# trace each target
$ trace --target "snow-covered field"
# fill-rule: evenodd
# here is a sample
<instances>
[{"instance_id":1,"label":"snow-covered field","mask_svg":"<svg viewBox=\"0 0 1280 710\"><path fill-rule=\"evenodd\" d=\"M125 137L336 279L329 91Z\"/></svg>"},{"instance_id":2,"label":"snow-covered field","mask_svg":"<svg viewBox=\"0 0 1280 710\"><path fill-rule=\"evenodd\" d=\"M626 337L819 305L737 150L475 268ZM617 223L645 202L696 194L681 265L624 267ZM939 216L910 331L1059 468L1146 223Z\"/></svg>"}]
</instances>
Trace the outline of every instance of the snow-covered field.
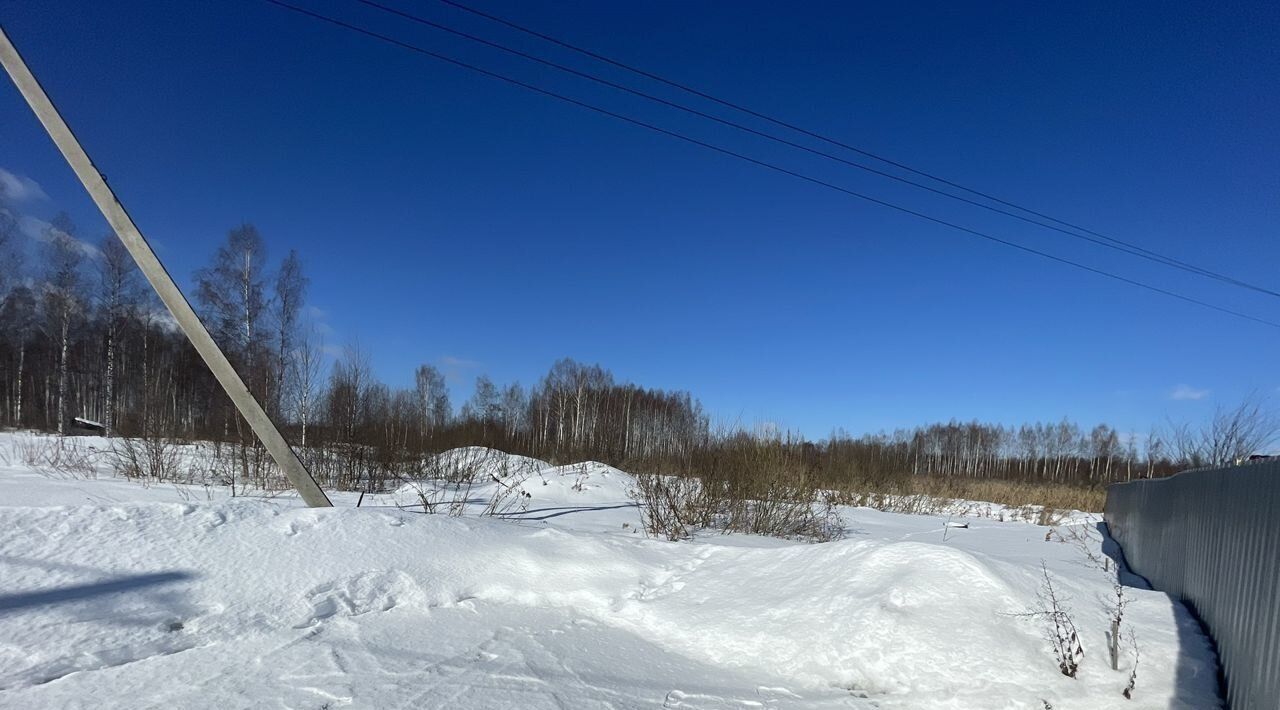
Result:
<instances>
[{"instance_id":1,"label":"snow-covered field","mask_svg":"<svg viewBox=\"0 0 1280 710\"><path fill-rule=\"evenodd\" d=\"M0 708L1032 708L1217 708L1213 652L1187 611L1160 593L1127 587L1124 626L1136 632L1141 658L1132 700L1122 697L1134 662L1127 648L1118 670L1111 670L1106 647L1111 580L1085 554L1098 552L1100 534L1082 515L1053 531L1027 523L968 517L961 529L940 518L845 508L846 538L818 545L710 533L678 544L644 537L640 513L628 499L629 475L601 464L554 468L524 459L526 497L504 517L479 517L497 484L476 485L467 516L425 515L395 506L418 498L412 487L384 496L334 495L335 509L305 509L291 496L230 498L224 487L146 485L113 477L105 468L90 475L65 475L24 464L19 435L0 432ZM1038 616L1042 560L1068 604L1086 652L1076 679L1061 675ZM512 468L505 454L491 452L488 466Z\"/></svg>"}]
</instances>

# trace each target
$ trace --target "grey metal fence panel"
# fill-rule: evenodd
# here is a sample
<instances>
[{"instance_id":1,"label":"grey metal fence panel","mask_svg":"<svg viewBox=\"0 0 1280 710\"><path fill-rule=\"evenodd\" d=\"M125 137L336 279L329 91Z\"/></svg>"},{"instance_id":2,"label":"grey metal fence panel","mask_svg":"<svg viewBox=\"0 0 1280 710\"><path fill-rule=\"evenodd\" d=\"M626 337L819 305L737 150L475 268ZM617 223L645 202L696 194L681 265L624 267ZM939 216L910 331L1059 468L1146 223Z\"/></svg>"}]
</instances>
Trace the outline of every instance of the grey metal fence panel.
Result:
<instances>
[{"instance_id":1,"label":"grey metal fence panel","mask_svg":"<svg viewBox=\"0 0 1280 710\"><path fill-rule=\"evenodd\" d=\"M1157 588L1192 604L1217 645L1231 707L1237 710L1280 709L1280 462L1270 461L1227 468L1184 472L1168 478L1136 481L1112 485L1108 490L1105 514L1110 533L1121 547L1129 567Z\"/></svg>"}]
</instances>

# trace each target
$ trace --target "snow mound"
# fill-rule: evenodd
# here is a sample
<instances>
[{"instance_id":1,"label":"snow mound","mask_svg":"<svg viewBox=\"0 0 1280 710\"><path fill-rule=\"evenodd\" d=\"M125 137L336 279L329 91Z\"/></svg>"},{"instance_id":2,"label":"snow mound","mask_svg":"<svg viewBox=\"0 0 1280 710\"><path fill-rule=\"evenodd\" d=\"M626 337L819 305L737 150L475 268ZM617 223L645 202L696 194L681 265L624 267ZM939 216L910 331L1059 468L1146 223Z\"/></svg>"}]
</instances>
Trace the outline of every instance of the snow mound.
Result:
<instances>
[{"instance_id":1,"label":"snow mound","mask_svg":"<svg viewBox=\"0 0 1280 710\"><path fill-rule=\"evenodd\" d=\"M552 467L549 463L535 458L504 452L500 450L481 446L468 446L448 450L430 457L432 461L449 467L461 467L472 471L479 476L497 475L501 477L520 472L532 472Z\"/></svg>"},{"instance_id":2,"label":"snow mound","mask_svg":"<svg viewBox=\"0 0 1280 710\"><path fill-rule=\"evenodd\" d=\"M1107 669L1100 646L1085 662L1085 681L1061 677L1035 623L1015 615L1034 605L1037 568L934 542L867 538L816 545L704 541L680 544L626 536L368 509L309 510L250 500L207 505L143 504L54 508L0 508L0 529L20 531L0 538L0 706L62 707L76 698L94 698L107 706L136 707L138 690L168 706L377 706L404 701L406 687L439 685L439 673L463 673L468 700L447 707L541 707L557 696L571 706L613 706L738 707L750 696L776 707L846 706L864 695L879 707L1034 707L1039 700L1075 699L1083 707L1167 707L1178 653L1167 625L1144 637L1145 694L1131 704L1118 695L1125 678ZM1129 613L1157 619L1172 612L1161 594L1145 593ZM609 659L604 678L585 679L580 670ZM616 474L593 467L603 481Z\"/></svg>"},{"instance_id":3,"label":"snow mound","mask_svg":"<svg viewBox=\"0 0 1280 710\"><path fill-rule=\"evenodd\" d=\"M67 476L40 469L24 460L41 437L0 433L0 647L0 708L268 707L631 708L1045 708L1218 708L1213 650L1186 609L1158 593L1126 587L1125 623L1141 641L1141 666L1133 700L1122 698L1133 660L1124 654L1119 671L1110 669L1105 646L1112 578L1090 565L1084 551L1100 556L1096 519L1081 516L1055 531L989 513L966 519L967 528L949 527L947 518L846 508L846 539L810 546L754 536L705 534L680 544L644 538L628 473L595 461L563 466L477 447L444 452L435 462L469 474L462 516L424 515L413 485L385 494L331 493L336 509L304 509L295 497L233 498L220 486L135 483L102 469ZM1071 608L1086 651L1078 679L1061 676L1037 617L1043 563ZM480 519L493 497L519 491L519 505ZM68 445L93 448L102 442L87 436ZM193 462L203 455L195 444L183 450Z\"/></svg>"}]
</instances>

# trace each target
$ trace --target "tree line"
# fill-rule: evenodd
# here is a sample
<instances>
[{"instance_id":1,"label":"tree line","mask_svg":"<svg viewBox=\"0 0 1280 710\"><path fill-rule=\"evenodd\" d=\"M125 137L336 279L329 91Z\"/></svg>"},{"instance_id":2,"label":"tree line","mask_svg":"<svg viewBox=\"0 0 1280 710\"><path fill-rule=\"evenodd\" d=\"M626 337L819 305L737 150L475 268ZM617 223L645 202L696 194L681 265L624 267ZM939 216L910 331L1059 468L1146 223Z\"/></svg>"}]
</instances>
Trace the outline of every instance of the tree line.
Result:
<instances>
[{"instance_id":1,"label":"tree line","mask_svg":"<svg viewBox=\"0 0 1280 710\"><path fill-rule=\"evenodd\" d=\"M257 228L247 223L231 229L205 266L193 274L194 305L251 390L284 428L322 482L339 487L376 489L415 472L426 454L460 446L483 445L558 462L592 459L641 471L694 475L733 457L747 439L769 438L788 451L789 470L798 475L835 484L910 476L1007 479L1090 486L1236 459L1268 441L1277 431L1259 403L1222 413L1202 430L1176 426L1137 437L1104 424L1087 429L1068 421L1017 426L952 422L857 437L839 431L816 443L797 436L714 429L698 401L687 392L672 392L619 381L604 367L562 359L531 387L477 377L471 398L455 408L444 375L430 363L417 367L411 388L392 388L377 379L367 353L352 345L330 363L318 334L303 318L309 283L295 250L272 262ZM210 441L233 452L241 482L264 480L273 474L269 459L112 234L89 246L66 215L57 215L44 230L32 260L23 259L13 210L0 207L0 424L66 434L75 417L100 422L107 435Z\"/></svg>"},{"instance_id":2,"label":"tree line","mask_svg":"<svg viewBox=\"0 0 1280 710\"><path fill-rule=\"evenodd\" d=\"M141 276L123 245L110 233L94 244L79 239L76 227L65 214L56 215L42 232L32 260L12 244L17 231L12 212L0 209L0 241L8 251L0 281L0 420L10 426L42 429L65 434L76 417L100 423L108 434L219 437L233 427L225 399L213 378ZM293 358L300 309L307 285L296 253L291 252L268 275L261 238L251 225L234 229L209 266L196 274L196 295L202 316L252 388L276 414L282 414L288 379L283 372Z\"/></svg>"},{"instance_id":3,"label":"tree line","mask_svg":"<svg viewBox=\"0 0 1280 710\"><path fill-rule=\"evenodd\" d=\"M692 396L616 382L607 370L566 359L556 363L542 380L528 390L516 382L500 387L481 375L470 399L455 409L443 374L430 363L416 368L412 388L394 389L376 379L367 354L351 345L330 364L319 335L304 322L303 311L309 285L299 255L292 250L276 263L269 259L263 238L252 224L231 228L206 265L193 274L194 306L251 391L316 467L329 472L329 483L342 486L375 486L413 466L423 454L463 445L493 445L552 459L580 457L614 461L680 456L708 439L708 420ZM251 432L144 280L120 242L110 233L92 245L80 239L70 218L60 213L44 228L32 258L24 260L13 210L0 208L0 250L9 255L0 274L0 424L66 434L78 418L102 425L105 435L211 441L235 447L242 481L266 477L270 463Z\"/></svg>"}]
</instances>

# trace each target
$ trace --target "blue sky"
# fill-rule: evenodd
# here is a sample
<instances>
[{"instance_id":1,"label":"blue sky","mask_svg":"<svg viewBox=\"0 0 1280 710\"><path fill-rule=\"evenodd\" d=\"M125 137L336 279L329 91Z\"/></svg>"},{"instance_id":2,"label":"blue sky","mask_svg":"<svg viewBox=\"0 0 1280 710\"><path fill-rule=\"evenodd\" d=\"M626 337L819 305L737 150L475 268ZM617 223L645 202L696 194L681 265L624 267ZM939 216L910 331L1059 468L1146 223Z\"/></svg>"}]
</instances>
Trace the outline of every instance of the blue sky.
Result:
<instances>
[{"instance_id":1,"label":"blue sky","mask_svg":"<svg viewBox=\"0 0 1280 710\"><path fill-rule=\"evenodd\" d=\"M622 379L695 393L719 422L772 422L819 437L838 426L859 433L953 418L1010 422L1067 417L1141 432L1167 418L1197 419L1253 390L1280 397L1279 332L984 242L300 17L262 2L0 2L0 19L170 270L185 283L236 223L255 222L276 258L297 247L312 279L311 301L336 346L358 337L384 381L407 386L416 363L432 362L453 373L458 400L467 397L474 374L531 384L560 356L602 363ZM955 3L526 3L474 0L476 6L928 171L1200 265L1274 288L1280 284L1280 9L1276 5ZM344 0L298 0L305 5L565 93L1019 242L1272 320L1280 320L1280 299L1236 290L930 196L482 50ZM11 85L0 85L0 168L41 187L19 206L37 218L65 208L90 236L107 227ZM592 70L581 60L427 0L388 0L400 7Z\"/></svg>"}]
</instances>

